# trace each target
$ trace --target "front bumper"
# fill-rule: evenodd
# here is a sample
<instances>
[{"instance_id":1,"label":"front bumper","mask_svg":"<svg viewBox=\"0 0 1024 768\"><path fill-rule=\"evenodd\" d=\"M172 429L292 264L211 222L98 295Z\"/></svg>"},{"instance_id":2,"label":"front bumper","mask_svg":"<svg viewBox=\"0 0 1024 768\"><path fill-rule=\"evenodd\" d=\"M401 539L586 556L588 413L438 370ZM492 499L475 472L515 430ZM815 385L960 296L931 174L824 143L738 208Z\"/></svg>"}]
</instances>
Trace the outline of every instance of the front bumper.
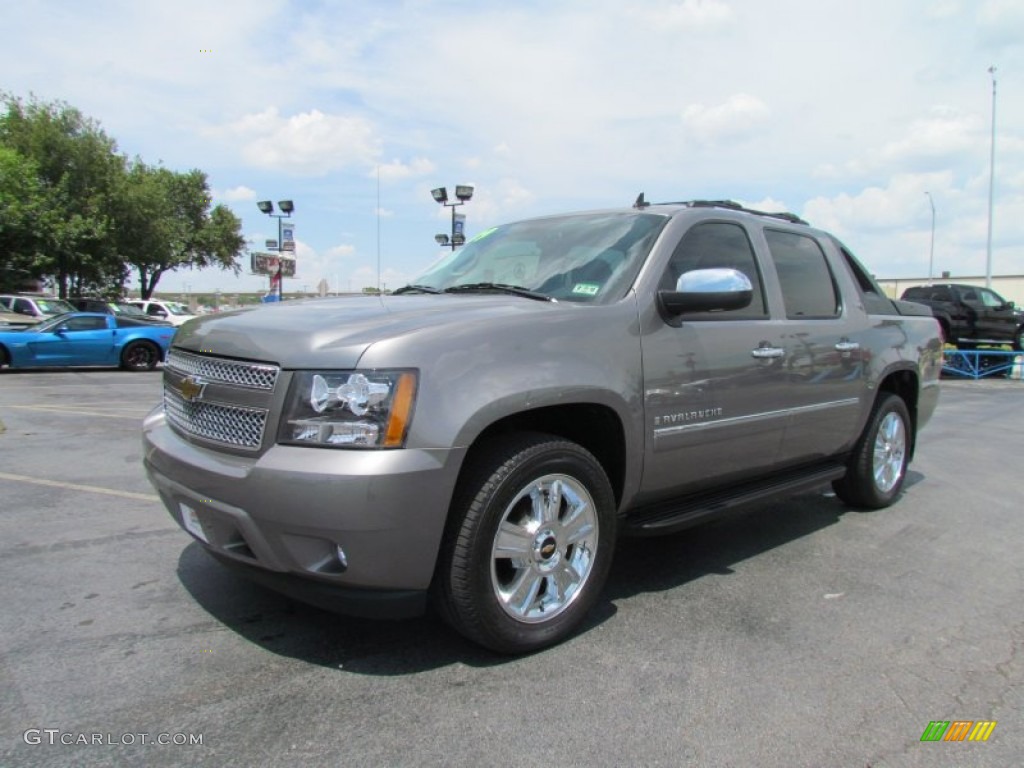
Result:
<instances>
[{"instance_id":1,"label":"front bumper","mask_svg":"<svg viewBox=\"0 0 1024 768\"><path fill-rule=\"evenodd\" d=\"M172 431L159 407L144 422L143 438L145 470L172 517L218 559L237 568L256 581L302 601L355 616L398 617L421 614L433 572L450 501L463 452L459 450L338 450L275 445L258 457L235 456L197 446Z\"/></svg>"}]
</instances>

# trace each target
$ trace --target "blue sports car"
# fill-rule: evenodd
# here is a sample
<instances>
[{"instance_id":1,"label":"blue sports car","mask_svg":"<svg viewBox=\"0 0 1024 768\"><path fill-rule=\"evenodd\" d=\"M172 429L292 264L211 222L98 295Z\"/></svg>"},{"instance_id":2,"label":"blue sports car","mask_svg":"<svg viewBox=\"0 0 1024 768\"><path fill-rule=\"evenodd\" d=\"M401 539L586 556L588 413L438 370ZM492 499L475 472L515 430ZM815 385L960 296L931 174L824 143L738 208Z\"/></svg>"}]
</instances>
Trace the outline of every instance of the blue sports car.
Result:
<instances>
[{"instance_id":1,"label":"blue sports car","mask_svg":"<svg viewBox=\"0 0 1024 768\"><path fill-rule=\"evenodd\" d=\"M6 365L12 368L86 365L91 366L117 366L134 371L152 370L158 362L164 359L176 329L169 326L158 326L139 320L98 313L75 312L63 314L23 330L0 331L0 367Z\"/></svg>"}]
</instances>

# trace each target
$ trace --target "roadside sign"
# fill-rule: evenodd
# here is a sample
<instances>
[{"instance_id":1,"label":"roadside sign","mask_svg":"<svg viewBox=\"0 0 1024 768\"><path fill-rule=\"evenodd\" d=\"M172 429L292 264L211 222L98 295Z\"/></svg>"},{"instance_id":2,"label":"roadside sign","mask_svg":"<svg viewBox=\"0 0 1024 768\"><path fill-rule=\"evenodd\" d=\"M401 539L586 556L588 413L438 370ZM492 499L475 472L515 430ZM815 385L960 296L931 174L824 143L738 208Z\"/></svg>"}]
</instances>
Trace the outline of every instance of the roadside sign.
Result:
<instances>
[{"instance_id":1,"label":"roadside sign","mask_svg":"<svg viewBox=\"0 0 1024 768\"><path fill-rule=\"evenodd\" d=\"M251 261L251 270L252 274L269 275L277 274L278 264L280 261L282 276L291 278L296 276L296 261L293 256L281 255L275 253L254 252L250 253Z\"/></svg>"},{"instance_id":2,"label":"roadside sign","mask_svg":"<svg viewBox=\"0 0 1024 768\"><path fill-rule=\"evenodd\" d=\"M295 251L295 241L285 241L281 243L281 251Z\"/></svg>"},{"instance_id":3,"label":"roadside sign","mask_svg":"<svg viewBox=\"0 0 1024 768\"><path fill-rule=\"evenodd\" d=\"M278 246L278 243L276 239L267 239L265 242L265 247L269 250L277 250Z\"/></svg>"}]
</instances>

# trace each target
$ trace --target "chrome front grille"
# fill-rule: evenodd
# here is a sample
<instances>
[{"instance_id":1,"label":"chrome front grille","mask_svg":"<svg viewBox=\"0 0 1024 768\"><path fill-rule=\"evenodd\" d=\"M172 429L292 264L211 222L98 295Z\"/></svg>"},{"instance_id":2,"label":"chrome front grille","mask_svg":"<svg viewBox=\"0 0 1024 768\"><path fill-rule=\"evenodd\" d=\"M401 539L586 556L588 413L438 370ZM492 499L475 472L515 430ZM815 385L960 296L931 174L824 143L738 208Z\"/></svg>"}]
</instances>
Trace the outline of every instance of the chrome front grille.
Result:
<instances>
[{"instance_id":1,"label":"chrome front grille","mask_svg":"<svg viewBox=\"0 0 1024 768\"><path fill-rule=\"evenodd\" d=\"M168 422L176 431L193 438L236 449L256 451L262 447L280 368L273 364L243 361L207 356L172 348L164 367L164 409Z\"/></svg>"},{"instance_id":2,"label":"chrome front grille","mask_svg":"<svg viewBox=\"0 0 1024 768\"><path fill-rule=\"evenodd\" d=\"M201 401L186 401L176 390L164 384L164 411L171 425L188 435L228 445L251 450L258 449L262 442L269 411L265 409Z\"/></svg>"},{"instance_id":3,"label":"chrome front grille","mask_svg":"<svg viewBox=\"0 0 1024 768\"><path fill-rule=\"evenodd\" d=\"M209 382L220 382L250 389L273 391L280 371L278 366L267 364L253 363L209 357L189 353L172 348L168 355L165 367L186 375L198 376Z\"/></svg>"}]
</instances>

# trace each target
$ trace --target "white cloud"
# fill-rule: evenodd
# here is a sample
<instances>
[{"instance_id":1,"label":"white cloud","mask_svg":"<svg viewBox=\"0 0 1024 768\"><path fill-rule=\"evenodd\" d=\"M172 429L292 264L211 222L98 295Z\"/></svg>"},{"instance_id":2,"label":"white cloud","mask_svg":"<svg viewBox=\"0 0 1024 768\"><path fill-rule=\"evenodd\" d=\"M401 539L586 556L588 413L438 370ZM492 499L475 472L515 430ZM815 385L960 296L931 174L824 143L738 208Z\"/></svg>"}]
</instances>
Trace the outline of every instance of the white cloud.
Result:
<instances>
[{"instance_id":1,"label":"white cloud","mask_svg":"<svg viewBox=\"0 0 1024 768\"><path fill-rule=\"evenodd\" d=\"M298 175L324 175L330 171L343 169L356 165L361 166L372 165L379 150L379 141L375 138L372 125L365 118L338 114L326 114L318 109L282 117L275 106L261 112L247 115L217 131L242 141L241 153L245 161L253 166Z\"/></svg>"},{"instance_id":2,"label":"white cloud","mask_svg":"<svg viewBox=\"0 0 1024 768\"><path fill-rule=\"evenodd\" d=\"M330 259L338 258L342 259L350 257L354 255L356 250L354 245L348 244L342 244L327 249L325 256Z\"/></svg>"},{"instance_id":3,"label":"white cloud","mask_svg":"<svg viewBox=\"0 0 1024 768\"><path fill-rule=\"evenodd\" d=\"M254 200L256 198L256 194L254 190L243 185L232 188L226 189L223 193L223 199L230 202Z\"/></svg>"},{"instance_id":4,"label":"white cloud","mask_svg":"<svg viewBox=\"0 0 1024 768\"><path fill-rule=\"evenodd\" d=\"M374 176L379 172L382 181L393 181L421 177L434 172L437 168L428 158L417 157L407 164L396 158L388 163L380 164L367 175Z\"/></svg>"},{"instance_id":5,"label":"white cloud","mask_svg":"<svg viewBox=\"0 0 1024 768\"><path fill-rule=\"evenodd\" d=\"M733 96L723 103L712 106L697 104L688 105L683 111L682 120L689 133L700 142L712 144L727 140L732 141L752 136L769 117L770 112L766 104L758 98L741 93Z\"/></svg>"},{"instance_id":6,"label":"white cloud","mask_svg":"<svg viewBox=\"0 0 1024 768\"><path fill-rule=\"evenodd\" d=\"M734 21L736 15L730 5L720 0L683 0L679 2L665 3L649 2L650 7L634 6L634 12L643 15L655 29L669 32L677 32L681 30L695 30L722 27Z\"/></svg>"},{"instance_id":7,"label":"white cloud","mask_svg":"<svg viewBox=\"0 0 1024 768\"><path fill-rule=\"evenodd\" d=\"M926 159L939 161L951 159L969 152L977 147L986 129L977 115L966 115L947 108L936 108L932 116L914 121L910 124L904 137L887 143L880 152L880 161L887 165L895 164L899 167L906 163Z\"/></svg>"}]
</instances>

